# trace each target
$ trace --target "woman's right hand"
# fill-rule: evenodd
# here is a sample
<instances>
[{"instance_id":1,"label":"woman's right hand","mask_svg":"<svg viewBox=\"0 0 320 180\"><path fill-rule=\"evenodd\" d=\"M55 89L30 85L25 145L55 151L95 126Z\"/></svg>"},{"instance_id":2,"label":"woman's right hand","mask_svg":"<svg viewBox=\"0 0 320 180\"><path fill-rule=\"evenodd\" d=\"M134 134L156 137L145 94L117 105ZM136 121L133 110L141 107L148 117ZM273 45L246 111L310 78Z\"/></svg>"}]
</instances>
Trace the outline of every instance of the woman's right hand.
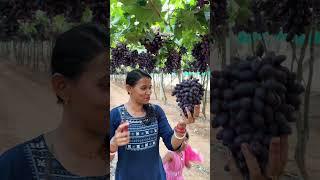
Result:
<instances>
[{"instance_id":1,"label":"woman's right hand","mask_svg":"<svg viewBox=\"0 0 320 180\"><path fill-rule=\"evenodd\" d=\"M113 151L117 151L117 149L119 146L123 146L128 144L130 140L130 138L129 131L124 130L127 129L129 125L129 123L127 122L120 124L116 130L114 135L110 142L110 151L115 152Z\"/></svg>"},{"instance_id":2,"label":"woman's right hand","mask_svg":"<svg viewBox=\"0 0 320 180\"><path fill-rule=\"evenodd\" d=\"M262 175L262 173L256 158L250 151L247 145L246 144L242 145L242 152L245 158L247 166L248 166L250 177L250 179L255 180L266 180L270 179L266 177L279 177L282 173L284 169L288 159L288 147L289 149L288 140L288 136L286 135L279 138L272 138L269 148L269 157L268 164L266 170L265 175ZM233 180L242 180L241 175L238 168L236 167L235 162L230 152L229 153L229 161L228 165L230 169Z\"/></svg>"}]
</instances>

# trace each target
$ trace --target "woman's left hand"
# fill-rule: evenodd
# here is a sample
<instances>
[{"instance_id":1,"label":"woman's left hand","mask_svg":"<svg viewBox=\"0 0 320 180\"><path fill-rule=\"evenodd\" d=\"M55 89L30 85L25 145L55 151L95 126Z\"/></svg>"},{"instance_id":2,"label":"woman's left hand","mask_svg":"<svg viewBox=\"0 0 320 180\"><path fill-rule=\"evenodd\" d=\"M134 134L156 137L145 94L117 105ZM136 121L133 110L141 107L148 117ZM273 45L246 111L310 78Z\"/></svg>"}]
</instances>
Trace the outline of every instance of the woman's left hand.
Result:
<instances>
[{"instance_id":1,"label":"woman's left hand","mask_svg":"<svg viewBox=\"0 0 320 180\"><path fill-rule=\"evenodd\" d=\"M200 105L195 105L194 107L193 116L191 113L188 109L189 108L186 108L187 116L187 117L183 114L185 113L182 113L183 119L182 123L189 124L193 123L195 122L195 118L196 120L199 116L200 112Z\"/></svg>"}]
</instances>

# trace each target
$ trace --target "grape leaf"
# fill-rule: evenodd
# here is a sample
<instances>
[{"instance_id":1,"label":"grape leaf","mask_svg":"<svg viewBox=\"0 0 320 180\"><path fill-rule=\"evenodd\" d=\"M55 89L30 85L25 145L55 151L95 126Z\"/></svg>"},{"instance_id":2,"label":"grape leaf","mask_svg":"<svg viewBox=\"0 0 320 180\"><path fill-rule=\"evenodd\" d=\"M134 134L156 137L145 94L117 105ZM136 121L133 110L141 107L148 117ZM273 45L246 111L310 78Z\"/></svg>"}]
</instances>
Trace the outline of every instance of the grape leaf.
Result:
<instances>
[{"instance_id":1,"label":"grape leaf","mask_svg":"<svg viewBox=\"0 0 320 180\"><path fill-rule=\"evenodd\" d=\"M121 0L120 2L124 3L123 4L123 10L129 14L131 15L135 15L135 16L139 22L143 23L147 23L151 24L154 22L161 21L161 15L164 15L165 14L160 12L162 8L162 5L160 0L150 0L143 6L141 6L141 4L140 0Z\"/></svg>"}]
</instances>

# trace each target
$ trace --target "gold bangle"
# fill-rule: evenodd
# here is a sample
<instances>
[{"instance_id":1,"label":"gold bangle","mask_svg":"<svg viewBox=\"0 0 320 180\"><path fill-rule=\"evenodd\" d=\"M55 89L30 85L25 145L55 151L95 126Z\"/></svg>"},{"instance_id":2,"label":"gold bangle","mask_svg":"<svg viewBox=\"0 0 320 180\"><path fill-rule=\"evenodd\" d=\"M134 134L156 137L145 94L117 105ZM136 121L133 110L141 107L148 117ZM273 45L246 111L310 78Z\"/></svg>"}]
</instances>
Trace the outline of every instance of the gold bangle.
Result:
<instances>
[{"instance_id":1,"label":"gold bangle","mask_svg":"<svg viewBox=\"0 0 320 180\"><path fill-rule=\"evenodd\" d=\"M182 137L179 137L177 136L175 130L174 133L175 138L179 139L180 140L184 139L186 135L186 131Z\"/></svg>"}]
</instances>

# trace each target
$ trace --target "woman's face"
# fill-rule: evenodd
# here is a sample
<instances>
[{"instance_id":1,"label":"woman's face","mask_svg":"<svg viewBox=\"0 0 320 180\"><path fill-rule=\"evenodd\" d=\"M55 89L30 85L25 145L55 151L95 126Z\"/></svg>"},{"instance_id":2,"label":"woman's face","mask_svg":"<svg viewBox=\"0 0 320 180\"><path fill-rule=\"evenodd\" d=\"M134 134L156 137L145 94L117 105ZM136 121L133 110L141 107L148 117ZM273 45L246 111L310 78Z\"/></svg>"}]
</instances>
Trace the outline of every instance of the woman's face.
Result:
<instances>
[{"instance_id":1,"label":"woman's face","mask_svg":"<svg viewBox=\"0 0 320 180\"><path fill-rule=\"evenodd\" d=\"M135 102L143 104L147 104L149 103L152 92L152 88L151 79L147 77L144 77L139 80L138 81L135 86L127 86L127 90L129 93L131 98L135 100Z\"/></svg>"},{"instance_id":2,"label":"woman's face","mask_svg":"<svg viewBox=\"0 0 320 180\"><path fill-rule=\"evenodd\" d=\"M109 77L107 74L107 54L100 54L89 63L87 65L84 72L82 73L80 78L71 86L71 98L70 109L77 114L78 119L83 119L84 127L88 130L100 135L106 135L107 129L109 129L109 122L106 121L110 118L106 114L109 110Z\"/></svg>"}]
</instances>

